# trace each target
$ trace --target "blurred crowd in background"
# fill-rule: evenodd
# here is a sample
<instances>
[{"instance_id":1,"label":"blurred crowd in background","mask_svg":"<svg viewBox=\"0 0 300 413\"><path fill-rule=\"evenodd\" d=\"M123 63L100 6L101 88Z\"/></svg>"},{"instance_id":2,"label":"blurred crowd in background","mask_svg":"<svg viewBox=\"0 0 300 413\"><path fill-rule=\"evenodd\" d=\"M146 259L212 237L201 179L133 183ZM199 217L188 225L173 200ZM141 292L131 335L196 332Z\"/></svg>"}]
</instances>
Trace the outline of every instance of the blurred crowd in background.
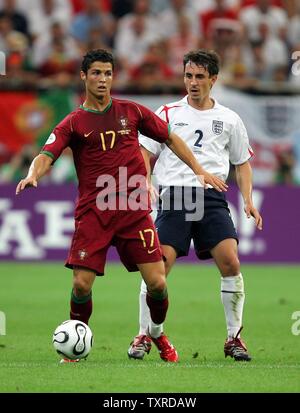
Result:
<instances>
[{"instance_id":1,"label":"blurred crowd in background","mask_svg":"<svg viewBox=\"0 0 300 413\"><path fill-rule=\"evenodd\" d=\"M293 52L300 51L300 0L0 0L0 49L6 55L6 76L0 76L0 91L46 90L50 88L71 89L83 93L79 73L82 56L88 49L103 48L111 50L117 59L113 92L119 94L149 94L153 95L172 94L184 94L182 57L188 50L205 47L219 52L222 64L219 81L224 86L252 93L281 93L300 94L300 76L293 75L292 66L294 62L291 57ZM22 175L38 149L36 145L26 145L11 157L8 162L6 157L0 167L0 182L16 180ZM277 154L277 164L274 182L289 184L300 183L294 178L295 158L294 147ZM71 155L67 152L53 174L68 179L74 179L74 172L63 175L64 170L70 171Z\"/></svg>"},{"instance_id":2,"label":"blurred crowd in background","mask_svg":"<svg viewBox=\"0 0 300 413\"><path fill-rule=\"evenodd\" d=\"M115 80L115 90L125 92L176 93L182 89L182 55L188 50L204 47L214 49L220 54L222 61L221 81L241 88L258 87L261 82L289 82L300 88L300 79L291 74L290 65L292 52L300 49L300 0L0 0L0 50L4 51L7 57L7 77L1 81L7 84L8 80L15 85L27 83L40 87L47 87L52 84L62 86L79 83L78 70L82 55L89 49L100 48L107 48L113 51L117 59L117 66Z\"/></svg>"}]
</instances>

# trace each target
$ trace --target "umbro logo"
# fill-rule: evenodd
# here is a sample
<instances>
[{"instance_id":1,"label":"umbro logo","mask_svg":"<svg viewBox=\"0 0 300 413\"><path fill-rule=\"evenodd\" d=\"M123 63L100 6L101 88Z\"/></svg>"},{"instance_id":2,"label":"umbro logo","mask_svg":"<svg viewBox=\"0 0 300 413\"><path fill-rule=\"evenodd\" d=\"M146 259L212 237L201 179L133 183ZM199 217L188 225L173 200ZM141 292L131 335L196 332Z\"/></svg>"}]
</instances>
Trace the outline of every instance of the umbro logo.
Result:
<instances>
[{"instance_id":1,"label":"umbro logo","mask_svg":"<svg viewBox=\"0 0 300 413\"><path fill-rule=\"evenodd\" d=\"M181 122L177 123L176 122L175 126L188 126L188 124Z\"/></svg>"}]
</instances>

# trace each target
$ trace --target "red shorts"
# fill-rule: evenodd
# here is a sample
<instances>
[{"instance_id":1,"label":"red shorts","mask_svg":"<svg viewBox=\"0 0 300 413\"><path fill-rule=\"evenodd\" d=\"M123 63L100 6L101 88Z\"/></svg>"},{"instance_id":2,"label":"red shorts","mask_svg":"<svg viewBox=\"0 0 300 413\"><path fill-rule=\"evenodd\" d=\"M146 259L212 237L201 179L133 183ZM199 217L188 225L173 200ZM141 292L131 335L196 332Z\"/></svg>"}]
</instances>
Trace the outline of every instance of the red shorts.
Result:
<instances>
[{"instance_id":1,"label":"red shorts","mask_svg":"<svg viewBox=\"0 0 300 413\"><path fill-rule=\"evenodd\" d=\"M96 272L97 275L103 275L106 261L107 252L111 244L115 246L122 262L128 271L138 271L137 264L157 262L162 260L162 251L153 221L150 215L145 215L145 211L104 211L97 213L95 210L91 209L75 220L75 229L69 254L65 266L72 269L74 265L88 268Z\"/></svg>"}]
</instances>

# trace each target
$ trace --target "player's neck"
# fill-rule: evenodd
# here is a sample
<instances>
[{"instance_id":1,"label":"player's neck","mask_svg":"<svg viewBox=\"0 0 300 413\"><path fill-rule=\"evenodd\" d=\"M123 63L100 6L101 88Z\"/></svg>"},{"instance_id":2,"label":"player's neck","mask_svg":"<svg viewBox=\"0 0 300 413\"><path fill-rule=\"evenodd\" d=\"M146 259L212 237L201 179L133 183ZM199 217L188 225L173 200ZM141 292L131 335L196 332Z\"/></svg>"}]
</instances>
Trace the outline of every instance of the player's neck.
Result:
<instances>
[{"instance_id":1,"label":"player's neck","mask_svg":"<svg viewBox=\"0 0 300 413\"><path fill-rule=\"evenodd\" d=\"M208 96L205 98L201 100L202 99L191 99L190 95L189 97L188 95L188 101L189 105L196 109L201 110L208 110L213 108L215 104L215 102L212 98Z\"/></svg>"},{"instance_id":2,"label":"player's neck","mask_svg":"<svg viewBox=\"0 0 300 413\"><path fill-rule=\"evenodd\" d=\"M82 106L87 109L93 110L96 111L103 112L111 102L111 96L109 95L105 96L101 97L103 98L97 99L91 96L87 96Z\"/></svg>"}]
</instances>

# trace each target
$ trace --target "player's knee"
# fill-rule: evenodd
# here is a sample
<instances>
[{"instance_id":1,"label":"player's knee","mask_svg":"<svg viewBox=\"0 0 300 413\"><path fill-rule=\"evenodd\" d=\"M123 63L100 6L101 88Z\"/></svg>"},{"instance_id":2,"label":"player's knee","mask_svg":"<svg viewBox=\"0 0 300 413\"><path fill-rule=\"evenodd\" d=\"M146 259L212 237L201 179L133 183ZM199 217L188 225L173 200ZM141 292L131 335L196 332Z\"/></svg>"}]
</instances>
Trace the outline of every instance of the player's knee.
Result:
<instances>
[{"instance_id":1,"label":"player's knee","mask_svg":"<svg viewBox=\"0 0 300 413\"><path fill-rule=\"evenodd\" d=\"M91 291L91 284L87 281L78 277L74 279L73 284L73 289L76 296L83 296L88 295Z\"/></svg>"},{"instance_id":2,"label":"player's knee","mask_svg":"<svg viewBox=\"0 0 300 413\"><path fill-rule=\"evenodd\" d=\"M240 263L238 257L235 255L232 256L227 258L222 264L222 274L227 276L238 275L240 272Z\"/></svg>"},{"instance_id":3,"label":"player's knee","mask_svg":"<svg viewBox=\"0 0 300 413\"><path fill-rule=\"evenodd\" d=\"M156 278L149 283L148 282L147 288L149 292L160 293L161 293L165 290L167 286L165 277L164 275L160 275L156 277L154 277Z\"/></svg>"}]
</instances>

